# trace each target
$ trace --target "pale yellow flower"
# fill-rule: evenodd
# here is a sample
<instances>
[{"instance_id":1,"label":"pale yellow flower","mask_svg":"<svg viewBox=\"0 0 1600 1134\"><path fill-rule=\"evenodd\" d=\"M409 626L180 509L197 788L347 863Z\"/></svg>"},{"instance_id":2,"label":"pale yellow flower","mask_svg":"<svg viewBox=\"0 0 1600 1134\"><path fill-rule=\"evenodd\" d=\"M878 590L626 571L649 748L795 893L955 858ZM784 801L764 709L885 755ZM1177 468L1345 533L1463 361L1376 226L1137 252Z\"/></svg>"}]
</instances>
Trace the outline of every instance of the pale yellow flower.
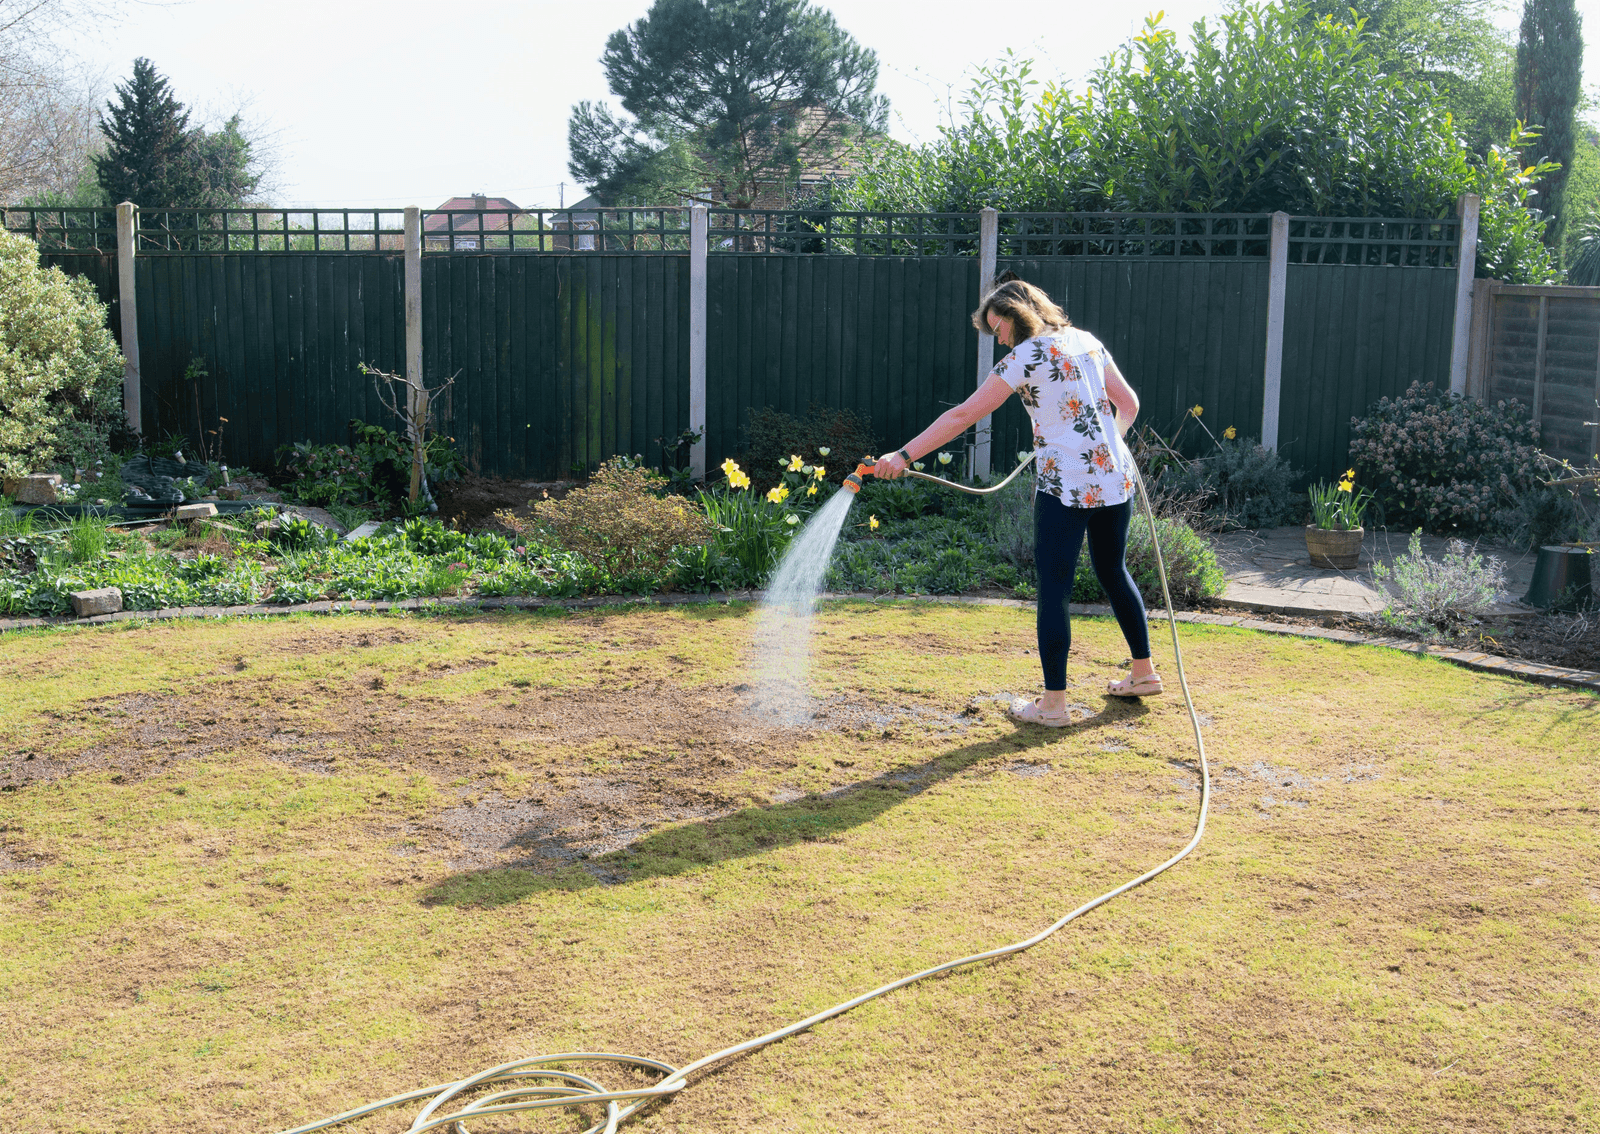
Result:
<instances>
[{"instance_id":1,"label":"pale yellow flower","mask_svg":"<svg viewBox=\"0 0 1600 1134\"><path fill-rule=\"evenodd\" d=\"M794 525L798 523L799 519L797 515L792 513L786 516L785 522L790 525Z\"/></svg>"},{"instance_id":2,"label":"pale yellow flower","mask_svg":"<svg viewBox=\"0 0 1600 1134\"><path fill-rule=\"evenodd\" d=\"M722 472L727 476L731 478L735 472L739 471L739 466L733 459L728 458L720 466Z\"/></svg>"},{"instance_id":3,"label":"pale yellow flower","mask_svg":"<svg viewBox=\"0 0 1600 1134\"><path fill-rule=\"evenodd\" d=\"M788 463L788 471L800 471L803 466L804 462L802 457L798 455L792 455Z\"/></svg>"},{"instance_id":4,"label":"pale yellow flower","mask_svg":"<svg viewBox=\"0 0 1600 1134\"><path fill-rule=\"evenodd\" d=\"M748 475L736 468L728 474L728 481L730 486L736 489L747 489L751 483Z\"/></svg>"},{"instance_id":5,"label":"pale yellow flower","mask_svg":"<svg viewBox=\"0 0 1600 1134\"><path fill-rule=\"evenodd\" d=\"M815 496L818 491L818 486L814 484L807 489L807 496Z\"/></svg>"},{"instance_id":6,"label":"pale yellow flower","mask_svg":"<svg viewBox=\"0 0 1600 1134\"><path fill-rule=\"evenodd\" d=\"M869 518L869 527L871 530L875 530L881 525L875 515L871 515Z\"/></svg>"},{"instance_id":7,"label":"pale yellow flower","mask_svg":"<svg viewBox=\"0 0 1600 1134\"><path fill-rule=\"evenodd\" d=\"M1224 438L1230 440L1235 439L1237 435L1237 429L1233 426L1229 426L1223 433Z\"/></svg>"},{"instance_id":8,"label":"pale yellow flower","mask_svg":"<svg viewBox=\"0 0 1600 1134\"><path fill-rule=\"evenodd\" d=\"M819 465L814 467L813 472L815 479L819 481L823 479L826 471L824 467Z\"/></svg>"},{"instance_id":9,"label":"pale yellow flower","mask_svg":"<svg viewBox=\"0 0 1600 1134\"><path fill-rule=\"evenodd\" d=\"M817 451L822 457L826 458L830 455L831 451L830 447L819 447Z\"/></svg>"},{"instance_id":10,"label":"pale yellow flower","mask_svg":"<svg viewBox=\"0 0 1600 1134\"><path fill-rule=\"evenodd\" d=\"M769 502L776 503L781 503L788 497L789 491L787 487L781 485L770 490L766 497Z\"/></svg>"},{"instance_id":11,"label":"pale yellow flower","mask_svg":"<svg viewBox=\"0 0 1600 1134\"><path fill-rule=\"evenodd\" d=\"M938 463L943 466L948 466L953 459L953 454L946 452L940 452L937 457Z\"/></svg>"}]
</instances>

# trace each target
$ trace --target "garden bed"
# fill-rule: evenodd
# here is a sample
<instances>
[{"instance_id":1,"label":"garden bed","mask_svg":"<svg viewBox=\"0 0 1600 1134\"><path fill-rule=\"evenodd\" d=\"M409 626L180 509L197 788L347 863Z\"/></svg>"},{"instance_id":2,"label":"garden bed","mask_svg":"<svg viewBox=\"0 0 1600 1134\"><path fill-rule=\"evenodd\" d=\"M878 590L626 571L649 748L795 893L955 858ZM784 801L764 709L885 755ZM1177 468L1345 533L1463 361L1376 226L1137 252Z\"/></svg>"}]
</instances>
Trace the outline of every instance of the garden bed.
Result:
<instances>
[{"instance_id":1,"label":"garden bed","mask_svg":"<svg viewBox=\"0 0 1600 1134\"><path fill-rule=\"evenodd\" d=\"M740 713L748 608L180 623L17 635L0 660L0 975L7 1003L0 1059L16 1127L175 1130L272 1130L537 1051L619 1049L682 1063L924 965L1028 935L1065 910L1161 860L1188 839L1198 804L1192 742L1180 701L1115 702L1100 694L1125 652L1113 621L1079 619L1069 680L1081 721L1067 730L1021 729L1003 719L998 698L1037 687L1030 612L1006 607L839 604L820 614L813 685L822 713L802 730L770 731ZM1392 652L1189 626L1182 633L1213 764L1213 809L1205 843L1178 869L1023 955L920 985L695 1081L641 1129L951 1130L1350 1127L1413 1129L1581 1128L1600 1120L1593 994L1596 765L1586 754L1597 698L1480 675Z\"/></svg>"}]
</instances>

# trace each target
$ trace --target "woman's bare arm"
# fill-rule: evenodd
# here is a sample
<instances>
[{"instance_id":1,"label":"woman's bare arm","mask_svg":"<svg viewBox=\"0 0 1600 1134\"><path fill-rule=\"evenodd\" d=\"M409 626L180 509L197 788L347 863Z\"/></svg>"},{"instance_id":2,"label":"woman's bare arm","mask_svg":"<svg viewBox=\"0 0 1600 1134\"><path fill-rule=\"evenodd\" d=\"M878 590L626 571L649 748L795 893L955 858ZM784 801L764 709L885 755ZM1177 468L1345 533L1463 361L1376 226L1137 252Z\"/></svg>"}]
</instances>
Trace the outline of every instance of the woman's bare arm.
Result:
<instances>
[{"instance_id":1,"label":"woman's bare arm","mask_svg":"<svg viewBox=\"0 0 1600 1134\"><path fill-rule=\"evenodd\" d=\"M1113 362L1108 364L1105 370L1105 376L1107 395L1114 407L1117 427L1119 435L1125 435L1138 413L1140 405L1137 395Z\"/></svg>"},{"instance_id":2,"label":"woman's bare arm","mask_svg":"<svg viewBox=\"0 0 1600 1134\"><path fill-rule=\"evenodd\" d=\"M965 401L942 414L925 430L904 447L914 461L938 449L999 408L1013 391L1011 385L992 373L984 383ZM908 464L897 451L879 458L873 474L886 479L893 479L903 474Z\"/></svg>"}]
</instances>

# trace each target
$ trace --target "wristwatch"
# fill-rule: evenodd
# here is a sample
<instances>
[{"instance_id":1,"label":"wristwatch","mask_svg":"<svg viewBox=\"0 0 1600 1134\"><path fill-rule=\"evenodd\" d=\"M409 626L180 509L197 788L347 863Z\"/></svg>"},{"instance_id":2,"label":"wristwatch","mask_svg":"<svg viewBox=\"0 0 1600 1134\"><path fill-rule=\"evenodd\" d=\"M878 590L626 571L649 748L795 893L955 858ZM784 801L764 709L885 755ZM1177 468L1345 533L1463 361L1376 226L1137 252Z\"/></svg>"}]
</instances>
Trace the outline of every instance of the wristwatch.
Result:
<instances>
[{"instance_id":1,"label":"wristwatch","mask_svg":"<svg viewBox=\"0 0 1600 1134\"><path fill-rule=\"evenodd\" d=\"M912 464L912 458L904 447L896 451L908 467Z\"/></svg>"}]
</instances>

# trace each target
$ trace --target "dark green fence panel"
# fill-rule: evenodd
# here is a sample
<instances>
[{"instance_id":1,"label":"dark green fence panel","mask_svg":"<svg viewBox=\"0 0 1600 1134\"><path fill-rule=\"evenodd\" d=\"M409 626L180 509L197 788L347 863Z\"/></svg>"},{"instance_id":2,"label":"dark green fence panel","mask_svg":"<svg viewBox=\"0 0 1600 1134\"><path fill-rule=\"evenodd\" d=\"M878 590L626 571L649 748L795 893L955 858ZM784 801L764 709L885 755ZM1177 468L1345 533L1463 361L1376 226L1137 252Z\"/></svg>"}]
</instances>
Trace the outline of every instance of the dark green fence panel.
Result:
<instances>
[{"instance_id":1,"label":"dark green fence panel","mask_svg":"<svg viewBox=\"0 0 1600 1134\"><path fill-rule=\"evenodd\" d=\"M1268 266L1264 261L1217 259L1184 260L1085 258L1002 261L999 266L1046 290L1066 310L1073 323L1100 338L1141 399L1140 419L1170 438L1194 404L1203 406L1202 422L1218 435L1231 424L1246 436L1261 436ZM1008 404L996 420L997 469L1029 440L1027 419L1020 405ZM1211 447L1203 432L1191 425L1184 429L1183 448L1194 453Z\"/></svg>"},{"instance_id":2,"label":"dark green fence panel","mask_svg":"<svg viewBox=\"0 0 1600 1134\"><path fill-rule=\"evenodd\" d=\"M119 292L119 277L115 253L71 252L41 251L39 259L42 267L58 267L67 274L86 278L94 287L100 301L108 306L108 324L120 345L121 335Z\"/></svg>"},{"instance_id":3,"label":"dark green fence panel","mask_svg":"<svg viewBox=\"0 0 1600 1134\"><path fill-rule=\"evenodd\" d=\"M688 426L688 259L686 255L467 255L455 253L423 257L424 372L431 386L457 376L441 408L441 423L475 471L488 475L552 479L587 469L618 453L642 455L652 466L661 463L661 438L671 439Z\"/></svg>"},{"instance_id":4,"label":"dark green fence panel","mask_svg":"<svg viewBox=\"0 0 1600 1134\"><path fill-rule=\"evenodd\" d=\"M1330 477L1349 466L1350 421L1382 397L1400 395L1414 379L1448 388L1457 271L1443 268L1289 264L1287 278L1279 447L1285 458L1314 478Z\"/></svg>"},{"instance_id":5,"label":"dark green fence panel","mask_svg":"<svg viewBox=\"0 0 1600 1134\"><path fill-rule=\"evenodd\" d=\"M279 445L307 439L320 443L348 441L346 424L353 417L394 427L369 380L357 371L361 361L391 372L403 368L402 260L400 256L309 253L290 256L250 254L140 256L136 262L144 428L149 437L185 436L191 455L202 441L214 452L214 434L225 417L220 453L225 462L270 469Z\"/></svg>"},{"instance_id":6,"label":"dark green fence panel","mask_svg":"<svg viewBox=\"0 0 1600 1134\"><path fill-rule=\"evenodd\" d=\"M830 255L757 255L711 256L708 264L707 453L709 466L740 451L749 409L769 406L800 416L813 404L855 410L867 417L886 446L902 444L973 389L977 335L967 320L977 288L977 262L971 258L913 258ZM860 455L848 454L833 459L853 461Z\"/></svg>"}]
</instances>

